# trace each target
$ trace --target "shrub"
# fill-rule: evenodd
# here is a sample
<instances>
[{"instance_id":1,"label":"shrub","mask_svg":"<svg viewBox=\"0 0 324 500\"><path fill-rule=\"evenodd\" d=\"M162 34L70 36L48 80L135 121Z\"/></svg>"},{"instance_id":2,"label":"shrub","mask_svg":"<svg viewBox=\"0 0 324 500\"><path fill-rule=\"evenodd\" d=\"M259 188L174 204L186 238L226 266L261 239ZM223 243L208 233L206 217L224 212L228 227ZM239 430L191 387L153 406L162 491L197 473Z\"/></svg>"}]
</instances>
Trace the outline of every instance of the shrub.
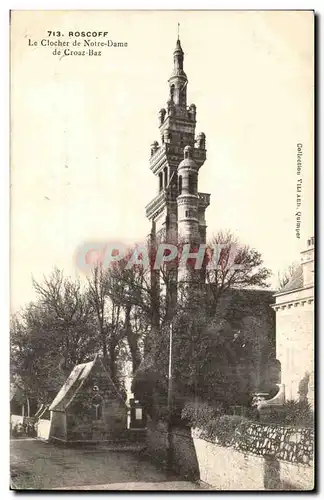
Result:
<instances>
[{"instance_id":1,"label":"shrub","mask_svg":"<svg viewBox=\"0 0 324 500\"><path fill-rule=\"evenodd\" d=\"M270 422L275 423L286 426L307 427L312 427L314 423L314 414L310 404L306 401L287 400L282 406L278 407L270 407L266 415L266 419Z\"/></svg>"},{"instance_id":2,"label":"shrub","mask_svg":"<svg viewBox=\"0 0 324 500\"><path fill-rule=\"evenodd\" d=\"M215 441L224 446L230 445L234 437L235 431L242 422L247 421L247 419L238 415L228 415L224 414L224 410L222 404L211 406L205 403L196 404L194 403L189 403L184 408L182 412L182 418L186 420L193 427L201 429L201 437L208 440Z\"/></svg>"},{"instance_id":3,"label":"shrub","mask_svg":"<svg viewBox=\"0 0 324 500\"><path fill-rule=\"evenodd\" d=\"M290 419L294 425L307 426L313 426L314 420L314 413L311 406L309 402L305 400L302 400L297 402L292 408L291 412L290 407L291 402L289 401L286 402L286 411L287 415L286 419Z\"/></svg>"},{"instance_id":4,"label":"shrub","mask_svg":"<svg viewBox=\"0 0 324 500\"><path fill-rule=\"evenodd\" d=\"M134 394L136 399L140 401L148 415L157 419L160 412L160 408L166 406L167 400L167 385L166 381L160 373L149 366L148 368L143 369L139 369L134 376L131 389Z\"/></svg>"},{"instance_id":5,"label":"shrub","mask_svg":"<svg viewBox=\"0 0 324 500\"><path fill-rule=\"evenodd\" d=\"M219 417L211 420L208 425L206 429L206 438L216 440L219 444L223 446L227 446L231 444L233 440L235 433L236 429L246 420L242 417L237 415L223 415Z\"/></svg>"},{"instance_id":6,"label":"shrub","mask_svg":"<svg viewBox=\"0 0 324 500\"><path fill-rule=\"evenodd\" d=\"M34 422L31 422L27 421L27 422L15 424L15 425L10 424L10 435L12 438L27 437L25 436L31 437L35 437L37 436L37 432L36 427Z\"/></svg>"},{"instance_id":7,"label":"shrub","mask_svg":"<svg viewBox=\"0 0 324 500\"><path fill-rule=\"evenodd\" d=\"M10 429L10 436L13 438L17 438L19 435L18 429L18 425L16 424L17 425L12 425Z\"/></svg>"},{"instance_id":8,"label":"shrub","mask_svg":"<svg viewBox=\"0 0 324 500\"><path fill-rule=\"evenodd\" d=\"M21 437L25 435L25 431L24 426L22 423L18 423L11 427L11 437L16 438Z\"/></svg>"},{"instance_id":9,"label":"shrub","mask_svg":"<svg viewBox=\"0 0 324 500\"><path fill-rule=\"evenodd\" d=\"M192 402L186 404L182 411L181 415L182 419L187 421L190 425L194 427L205 428L213 418L216 418L224 413L223 406L221 403L213 406L209 405L206 403L196 403Z\"/></svg>"}]
</instances>

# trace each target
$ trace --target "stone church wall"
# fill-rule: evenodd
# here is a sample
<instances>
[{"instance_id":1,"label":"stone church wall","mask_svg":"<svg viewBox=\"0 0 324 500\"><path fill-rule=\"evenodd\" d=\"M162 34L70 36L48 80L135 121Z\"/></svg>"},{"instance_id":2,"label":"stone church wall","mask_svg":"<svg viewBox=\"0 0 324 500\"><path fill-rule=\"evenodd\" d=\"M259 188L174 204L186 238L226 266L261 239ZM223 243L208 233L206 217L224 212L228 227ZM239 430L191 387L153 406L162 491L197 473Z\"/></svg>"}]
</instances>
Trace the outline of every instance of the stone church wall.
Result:
<instances>
[{"instance_id":1,"label":"stone church wall","mask_svg":"<svg viewBox=\"0 0 324 500\"><path fill-rule=\"evenodd\" d=\"M314 348L313 329L314 317L313 304L305 303L303 306L300 302L295 306L287 307L284 309L280 308L277 312L277 357L281 362L281 379L285 386L285 393L286 399L298 399L301 385L307 379L308 375L312 378L312 373L314 370ZM312 383L309 379L307 397L312 403L314 396L311 387Z\"/></svg>"}]
</instances>

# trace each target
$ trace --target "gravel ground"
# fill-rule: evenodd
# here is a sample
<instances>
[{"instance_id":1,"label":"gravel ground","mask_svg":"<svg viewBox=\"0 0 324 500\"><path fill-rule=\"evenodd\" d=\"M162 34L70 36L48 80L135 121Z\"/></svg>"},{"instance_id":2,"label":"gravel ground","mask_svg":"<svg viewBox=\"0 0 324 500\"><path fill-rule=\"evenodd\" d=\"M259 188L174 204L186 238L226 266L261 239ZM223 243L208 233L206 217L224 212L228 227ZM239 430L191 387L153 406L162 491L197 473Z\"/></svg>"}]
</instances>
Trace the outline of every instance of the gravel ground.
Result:
<instances>
[{"instance_id":1,"label":"gravel ground","mask_svg":"<svg viewBox=\"0 0 324 500\"><path fill-rule=\"evenodd\" d=\"M196 489L200 487L194 483L183 481L177 476L160 469L155 465L146 460L142 459L138 451L118 450L106 447L69 448L44 442L34 439L18 439L11 441L11 467L12 489L79 489L106 490L110 489L117 490L181 490Z\"/></svg>"}]
</instances>

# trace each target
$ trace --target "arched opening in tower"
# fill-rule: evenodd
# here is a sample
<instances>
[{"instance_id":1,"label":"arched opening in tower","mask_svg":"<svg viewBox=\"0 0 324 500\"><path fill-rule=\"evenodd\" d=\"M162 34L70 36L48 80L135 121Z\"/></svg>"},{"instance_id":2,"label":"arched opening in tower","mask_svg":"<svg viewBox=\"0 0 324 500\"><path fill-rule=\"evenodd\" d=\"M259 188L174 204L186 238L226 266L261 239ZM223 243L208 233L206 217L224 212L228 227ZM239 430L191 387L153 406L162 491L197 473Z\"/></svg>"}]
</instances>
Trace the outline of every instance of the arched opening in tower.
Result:
<instances>
[{"instance_id":1,"label":"arched opening in tower","mask_svg":"<svg viewBox=\"0 0 324 500\"><path fill-rule=\"evenodd\" d=\"M170 97L172 100L173 102L174 98L175 86L173 83L170 88Z\"/></svg>"},{"instance_id":2,"label":"arched opening in tower","mask_svg":"<svg viewBox=\"0 0 324 500\"><path fill-rule=\"evenodd\" d=\"M178 179L178 190L179 196L182 192L182 176L180 175Z\"/></svg>"},{"instance_id":3,"label":"arched opening in tower","mask_svg":"<svg viewBox=\"0 0 324 500\"><path fill-rule=\"evenodd\" d=\"M193 174L189 174L188 179L188 185L189 193L191 194L195 194L195 183L194 176Z\"/></svg>"},{"instance_id":4,"label":"arched opening in tower","mask_svg":"<svg viewBox=\"0 0 324 500\"><path fill-rule=\"evenodd\" d=\"M166 166L164 169L164 186L166 189L168 182L168 171Z\"/></svg>"}]
</instances>

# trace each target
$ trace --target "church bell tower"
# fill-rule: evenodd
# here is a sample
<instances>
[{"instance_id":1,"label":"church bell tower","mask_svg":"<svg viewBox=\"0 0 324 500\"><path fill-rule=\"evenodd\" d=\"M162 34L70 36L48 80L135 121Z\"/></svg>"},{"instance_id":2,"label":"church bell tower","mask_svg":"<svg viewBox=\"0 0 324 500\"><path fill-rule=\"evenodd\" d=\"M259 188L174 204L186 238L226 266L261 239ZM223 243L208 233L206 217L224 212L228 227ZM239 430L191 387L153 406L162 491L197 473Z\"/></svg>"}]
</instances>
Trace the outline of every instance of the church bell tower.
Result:
<instances>
[{"instance_id":1,"label":"church bell tower","mask_svg":"<svg viewBox=\"0 0 324 500\"><path fill-rule=\"evenodd\" d=\"M150 167L157 180L157 194L146 207L146 214L152 225L152 240L157 243L189 243L194 246L200 243L206 243L206 228L205 211L210 202L210 194L198 192L198 185L199 170L206 160L206 140L204 132L195 136L196 122L196 108L194 104L187 105L187 90L188 80L184 68L184 54L178 37L173 55L173 70L168 81L169 87L169 97L165 107L159 111L158 117L160 136L160 142L154 141L151 146L150 157Z\"/></svg>"}]
</instances>

